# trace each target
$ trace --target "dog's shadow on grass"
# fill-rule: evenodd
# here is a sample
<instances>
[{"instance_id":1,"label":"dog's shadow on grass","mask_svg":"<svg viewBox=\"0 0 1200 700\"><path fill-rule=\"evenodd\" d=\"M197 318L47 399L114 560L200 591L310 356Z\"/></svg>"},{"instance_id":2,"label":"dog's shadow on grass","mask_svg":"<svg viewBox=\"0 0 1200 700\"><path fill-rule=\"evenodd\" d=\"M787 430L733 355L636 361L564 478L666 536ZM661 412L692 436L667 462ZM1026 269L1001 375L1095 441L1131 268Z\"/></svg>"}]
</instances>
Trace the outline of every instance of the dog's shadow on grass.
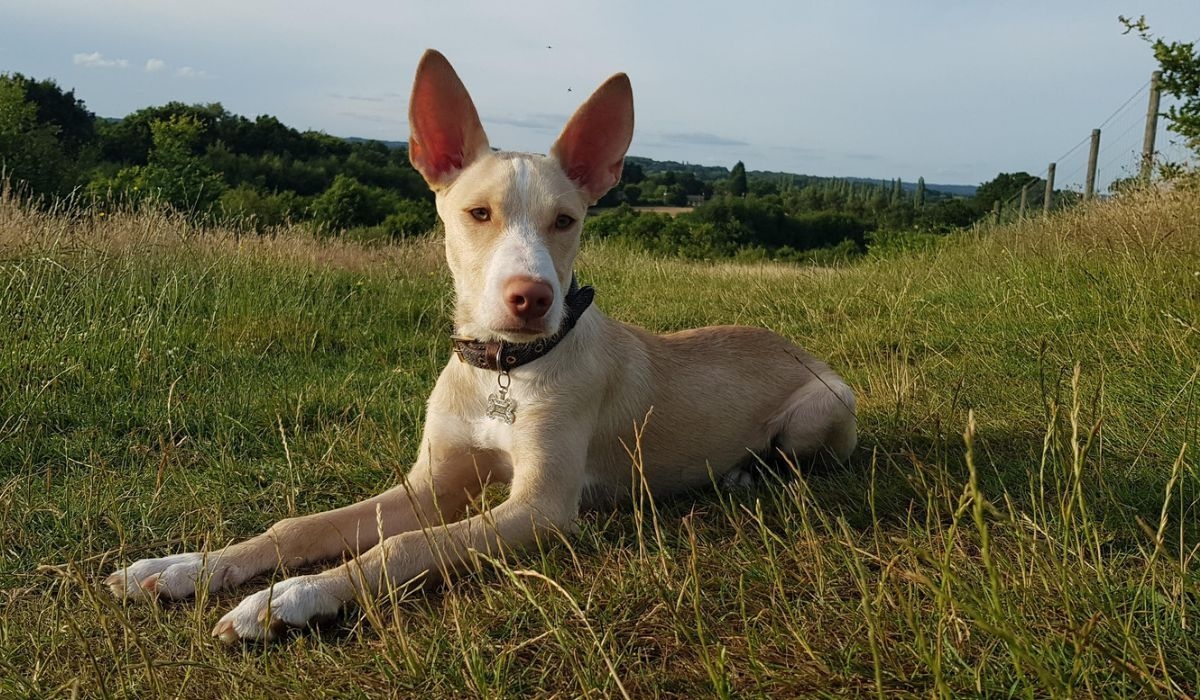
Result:
<instances>
[{"instance_id":1,"label":"dog's shadow on grass","mask_svg":"<svg viewBox=\"0 0 1200 700\"><path fill-rule=\"evenodd\" d=\"M786 509L801 507L793 492L803 490L805 507L817 507L859 530L901 522L925 510L932 498L958 498L968 480L967 447L960 433L933 435L863 436L852 457L845 464L771 454L758 457L752 467L756 480L748 486L726 487L715 481L712 486L657 501L655 506L662 521L668 523L711 508L746 507ZM996 496L1027 491L1029 469L1037 467L1042 437L1033 433L988 430L975 435L973 449L982 491ZM602 514L593 514L593 518L606 519Z\"/></svg>"},{"instance_id":2,"label":"dog's shadow on grass","mask_svg":"<svg viewBox=\"0 0 1200 700\"><path fill-rule=\"evenodd\" d=\"M898 433L863 435L850 461L837 464L773 460L750 488L712 488L663 502L664 517L683 517L698 508L727 503L785 510L815 506L859 531L881 527L899 527L906 522L924 523L928 514L944 520L951 518L970 480L968 452L974 462L978 492L999 509L1010 507L1019 512L1034 508L1033 500L1049 498L1053 505L1073 478L1081 478L1091 517L1103 521L1114 536L1128 543L1139 541L1144 527L1138 522L1156 522L1160 517L1164 490L1171 478L1171 469L1099 470L1100 455L1087 455L1082 475L1072 478L1071 449L1066 435L1055 434L1048 442L1045 429L1031 425L1028 430L982 427L973 433L970 446L961 431L934 431L930 434ZM1139 455L1106 451L1105 459L1113 463L1135 463ZM805 495L803 506L792 496L798 480ZM1200 534L1200 525L1189 527Z\"/></svg>"}]
</instances>

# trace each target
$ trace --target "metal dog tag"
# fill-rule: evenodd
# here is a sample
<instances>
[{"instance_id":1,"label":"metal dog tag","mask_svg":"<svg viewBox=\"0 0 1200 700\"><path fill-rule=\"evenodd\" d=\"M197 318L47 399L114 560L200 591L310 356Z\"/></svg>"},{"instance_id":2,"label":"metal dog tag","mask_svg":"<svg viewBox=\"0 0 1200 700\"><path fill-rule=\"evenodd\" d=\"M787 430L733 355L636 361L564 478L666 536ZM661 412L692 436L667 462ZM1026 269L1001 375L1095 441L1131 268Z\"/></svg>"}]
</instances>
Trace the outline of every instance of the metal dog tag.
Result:
<instances>
[{"instance_id":1,"label":"metal dog tag","mask_svg":"<svg viewBox=\"0 0 1200 700\"><path fill-rule=\"evenodd\" d=\"M489 419L500 420L508 424L514 423L515 417L516 403L514 399L507 396L508 392L506 388L502 388L488 396L486 415Z\"/></svg>"},{"instance_id":2,"label":"metal dog tag","mask_svg":"<svg viewBox=\"0 0 1200 700\"><path fill-rule=\"evenodd\" d=\"M511 380L507 371L501 371L498 376L499 387L497 391L489 395L487 401L486 416L490 419L499 420L509 424L515 423L516 400L507 396Z\"/></svg>"}]
</instances>

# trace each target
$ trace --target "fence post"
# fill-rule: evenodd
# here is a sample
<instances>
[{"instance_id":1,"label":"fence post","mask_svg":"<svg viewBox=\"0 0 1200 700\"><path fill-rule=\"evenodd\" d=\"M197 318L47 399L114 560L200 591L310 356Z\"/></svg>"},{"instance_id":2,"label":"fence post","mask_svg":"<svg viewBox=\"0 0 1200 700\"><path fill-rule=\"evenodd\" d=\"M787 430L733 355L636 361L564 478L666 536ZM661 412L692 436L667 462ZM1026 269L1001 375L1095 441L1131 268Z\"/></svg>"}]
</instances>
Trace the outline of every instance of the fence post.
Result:
<instances>
[{"instance_id":1,"label":"fence post","mask_svg":"<svg viewBox=\"0 0 1200 700\"><path fill-rule=\"evenodd\" d=\"M1025 219L1028 201L1028 195L1030 184L1026 184L1021 188L1019 211L1019 219L1023 221Z\"/></svg>"},{"instance_id":2,"label":"fence post","mask_svg":"<svg viewBox=\"0 0 1200 700\"><path fill-rule=\"evenodd\" d=\"M1001 201L998 199L994 200L993 209L993 224L1000 224L1001 206L1002 206Z\"/></svg>"},{"instance_id":3,"label":"fence post","mask_svg":"<svg viewBox=\"0 0 1200 700\"><path fill-rule=\"evenodd\" d=\"M1045 216L1049 216L1051 210L1053 198L1056 163L1052 162L1048 165L1043 206L1043 212Z\"/></svg>"},{"instance_id":4,"label":"fence post","mask_svg":"<svg viewBox=\"0 0 1200 700\"><path fill-rule=\"evenodd\" d=\"M1101 130L1097 128L1092 131L1084 197L1085 201L1092 199L1095 192L1095 182L1100 140Z\"/></svg>"},{"instance_id":5,"label":"fence post","mask_svg":"<svg viewBox=\"0 0 1200 700\"><path fill-rule=\"evenodd\" d=\"M1149 182L1153 172L1155 145L1160 99L1160 89L1161 71L1154 71L1151 76L1149 102L1147 111L1142 153L1142 159L1139 177L1145 183Z\"/></svg>"}]
</instances>

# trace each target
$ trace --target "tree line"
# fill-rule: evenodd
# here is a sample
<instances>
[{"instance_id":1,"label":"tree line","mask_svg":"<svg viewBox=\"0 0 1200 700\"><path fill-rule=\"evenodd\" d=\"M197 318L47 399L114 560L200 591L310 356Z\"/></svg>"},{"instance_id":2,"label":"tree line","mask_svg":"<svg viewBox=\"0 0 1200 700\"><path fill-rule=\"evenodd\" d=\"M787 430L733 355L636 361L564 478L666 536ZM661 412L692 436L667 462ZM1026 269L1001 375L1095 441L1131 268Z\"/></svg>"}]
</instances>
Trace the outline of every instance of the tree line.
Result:
<instances>
[{"instance_id":1,"label":"tree line","mask_svg":"<svg viewBox=\"0 0 1200 700\"><path fill-rule=\"evenodd\" d=\"M406 152L375 141L348 140L313 131L299 131L266 114L252 119L230 113L219 104L191 105L175 102L139 110L119 119L97 118L71 90L65 92L50 80L37 80L18 74L0 75L0 158L7 178L29 196L48 201L72 194L92 207L138 206L149 203L169 207L194 218L263 230L280 224L309 222L327 232L357 229L387 237L423 234L436 226L436 215L428 188L408 163Z\"/></svg>"},{"instance_id":2,"label":"tree line","mask_svg":"<svg viewBox=\"0 0 1200 700\"><path fill-rule=\"evenodd\" d=\"M72 193L90 207L166 206L193 218L262 231L286 223L308 223L329 234L348 232L363 238L397 238L425 233L436 226L436 213L427 187L409 164L405 147L296 130L267 115L249 118L231 113L219 104L190 105L177 102L140 109L120 119L97 118L71 90L62 90L52 81L10 74L0 76L0 155L6 176L31 196L52 200ZM939 235L974 222L988 212L994 197L1007 197L1031 177L1024 173L1005 174L981 186L975 198L961 198L926 189L922 180L907 188L898 179L885 184L767 172L747 172L745 166L703 166L628 157L620 183L599 202L599 213L588 220L588 234L617 240L663 254L700 258L735 256L791 260L836 258L861 252L869 241L898 241L897 230ZM695 206L690 212L675 217L636 209L643 205Z\"/></svg>"},{"instance_id":3,"label":"tree line","mask_svg":"<svg viewBox=\"0 0 1200 700\"><path fill-rule=\"evenodd\" d=\"M33 201L54 202L68 196L78 205L94 208L166 206L194 219L261 231L284 224L305 223L326 234L385 240L424 234L438 225L432 195L409 163L404 146L296 130L267 115L250 118L230 113L219 104L169 104L141 109L119 119L97 118L71 90L62 90L55 81L0 73L0 175ZM741 161L728 168L629 157L619 184L600 201L586 233L663 254L689 257L835 261L862 253L867 248L919 247L989 216L995 201L1012 202L1026 186L1038 205L1046 182L1025 172L1001 173L966 197L928 189L923 181L865 181L747 170ZM1181 101L1167 113L1172 128L1200 152L1200 59L1192 43L1168 43L1151 35L1144 19L1122 21L1150 43L1164 71L1164 88ZM664 214L644 209L649 206L689 207L685 213ZM1070 192L1055 192L1056 206L1071 206L1077 199Z\"/></svg>"},{"instance_id":4,"label":"tree line","mask_svg":"<svg viewBox=\"0 0 1200 700\"><path fill-rule=\"evenodd\" d=\"M1026 172L1003 173L976 188L974 197L962 197L927 188L922 177L910 184L897 179L884 182L796 175L787 173L747 171L742 161L729 168L680 164L686 171L651 169L645 159L628 158L621 182L600 202L607 207L588 220L588 229L596 235L665 254L694 258L738 257L744 259L833 262L863 253L868 247L880 249L908 248L928 245L946 233L968 227L990 215L994 202L1014 199L1026 185L1041 196L1045 181ZM690 211L665 213L648 210L647 206L680 206L694 204ZM1067 191L1057 197L1057 206L1070 206L1076 199Z\"/></svg>"}]
</instances>

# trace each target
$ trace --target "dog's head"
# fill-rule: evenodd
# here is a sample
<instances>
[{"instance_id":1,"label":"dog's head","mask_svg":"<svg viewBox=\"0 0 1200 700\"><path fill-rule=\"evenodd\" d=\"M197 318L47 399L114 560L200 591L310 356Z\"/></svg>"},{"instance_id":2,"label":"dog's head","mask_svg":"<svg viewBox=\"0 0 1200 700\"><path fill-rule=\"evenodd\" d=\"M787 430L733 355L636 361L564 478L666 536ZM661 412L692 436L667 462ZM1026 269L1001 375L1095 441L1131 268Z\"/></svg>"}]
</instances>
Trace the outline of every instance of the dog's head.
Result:
<instances>
[{"instance_id":1,"label":"dog's head","mask_svg":"<svg viewBox=\"0 0 1200 700\"><path fill-rule=\"evenodd\" d=\"M468 92L444 55L429 49L418 65L409 109L410 139L408 144L410 160L436 194L437 210L445 226L447 258L454 280L456 296L455 320L458 332L481 340L528 341L556 333L561 323L586 209L618 183L633 130L632 90L627 76L618 73L603 83L573 115L547 156L492 151Z\"/></svg>"}]
</instances>

